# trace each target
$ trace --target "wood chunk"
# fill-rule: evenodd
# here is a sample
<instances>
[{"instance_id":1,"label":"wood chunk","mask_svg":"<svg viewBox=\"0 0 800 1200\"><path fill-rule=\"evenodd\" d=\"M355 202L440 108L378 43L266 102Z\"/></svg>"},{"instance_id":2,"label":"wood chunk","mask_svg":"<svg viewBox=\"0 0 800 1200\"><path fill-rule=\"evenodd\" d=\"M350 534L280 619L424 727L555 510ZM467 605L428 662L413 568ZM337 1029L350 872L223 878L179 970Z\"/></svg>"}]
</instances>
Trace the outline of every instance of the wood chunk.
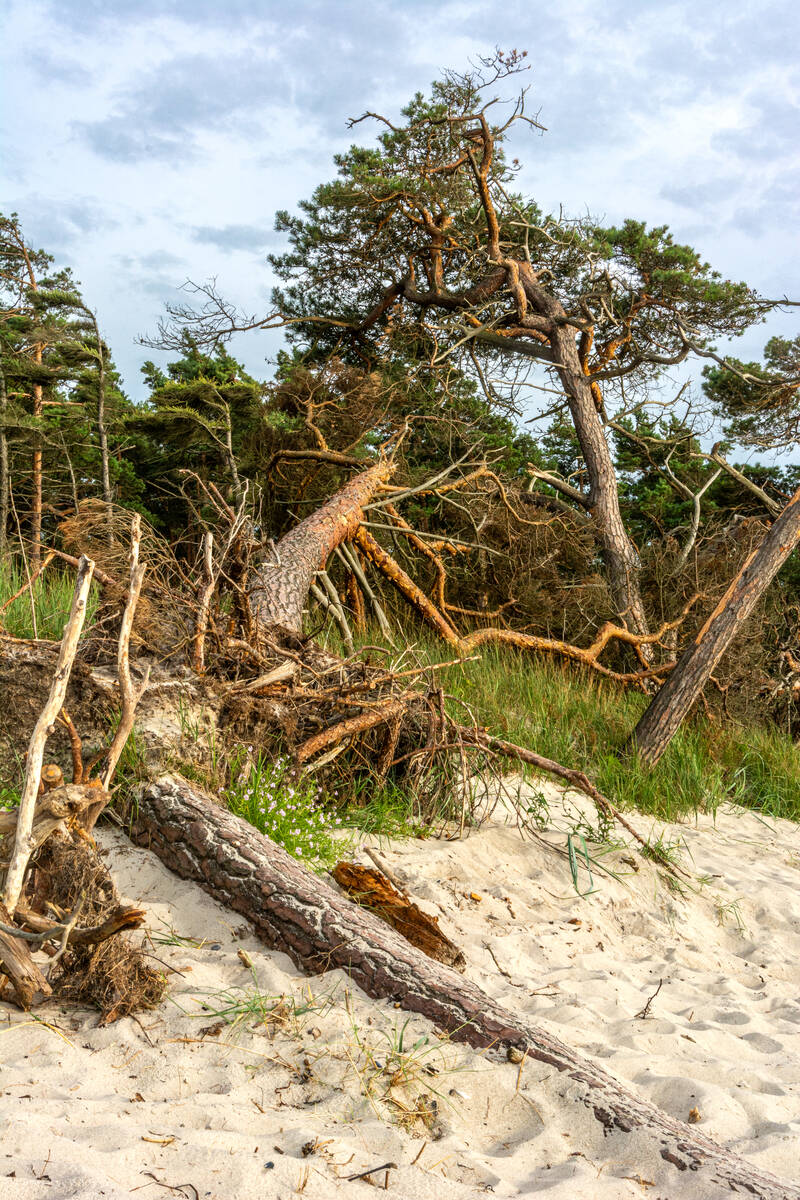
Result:
<instances>
[{"instance_id":1,"label":"wood chunk","mask_svg":"<svg viewBox=\"0 0 800 1200\"><path fill-rule=\"evenodd\" d=\"M18 1003L23 1010L28 1011L34 1004L39 1003L51 995L52 990L48 982L32 958L28 947L24 941L0 931L0 967L11 983ZM0 921L9 926L13 924L11 916L6 908L0 903Z\"/></svg>"},{"instance_id":2,"label":"wood chunk","mask_svg":"<svg viewBox=\"0 0 800 1200\"><path fill-rule=\"evenodd\" d=\"M425 913L405 895L398 891L380 871L344 861L337 864L332 873L338 885L357 903L378 915L411 943L430 957L463 972L466 966L464 955L456 945L440 930L437 918Z\"/></svg>"}]
</instances>

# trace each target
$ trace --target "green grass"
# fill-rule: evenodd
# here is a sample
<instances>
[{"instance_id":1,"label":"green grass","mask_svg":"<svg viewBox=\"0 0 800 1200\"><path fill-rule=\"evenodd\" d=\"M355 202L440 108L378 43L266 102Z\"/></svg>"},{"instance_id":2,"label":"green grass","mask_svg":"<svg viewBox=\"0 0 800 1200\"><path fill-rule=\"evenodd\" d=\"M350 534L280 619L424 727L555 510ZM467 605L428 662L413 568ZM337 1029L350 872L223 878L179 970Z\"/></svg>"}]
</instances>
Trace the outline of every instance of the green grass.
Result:
<instances>
[{"instance_id":1,"label":"green grass","mask_svg":"<svg viewBox=\"0 0 800 1200\"><path fill-rule=\"evenodd\" d=\"M648 697L604 679L591 671L561 664L555 660L502 647L486 647L476 659L438 670L435 677L445 690L448 710L454 718L467 724L473 718L495 735L518 743L570 767L583 770L618 807L636 810L672 822L698 810L714 812L722 802L733 801L767 816L800 820L800 750L775 725L742 726L732 722L714 722L696 715L685 722L654 769L646 769L634 758L620 753L648 702ZM447 647L422 636L401 664L443 662L453 658ZM366 641L374 645L378 639L371 630Z\"/></svg>"},{"instance_id":2,"label":"green grass","mask_svg":"<svg viewBox=\"0 0 800 1200\"><path fill-rule=\"evenodd\" d=\"M44 571L33 586L33 609L29 590L25 590L0 616L0 623L4 631L14 637L60 640L70 611L75 583L74 572L60 570L51 566ZM24 585L27 577L20 563L8 558L0 563L0 607ZM97 605L97 586L91 585L83 634L92 624Z\"/></svg>"},{"instance_id":3,"label":"green grass","mask_svg":"<svg viewBox=\"0 0 800 1200\"><path fill-rule=\"evenodd\" d=\"M356 780L354 789L348 797L346 806L340 809L343 824L366 837L373 836L390 838L427 837L431 827L421 820L417 804L407 791L388 781L378 788L369 780Z\"/></svg>"},{"instance_id":4,"label":"green grass","mask_svg":"<svg viewBox=\"0 0 800 1200\"><path fill-rule=\"evenodd\" d=\"M0 811L6 811L18 807L20 799L19 792L9 786L3 785L0 788Z\"/></svg>"},{"instance_id":5,"label":"green grass","mask_svg":"<svg viewBox=\"0 0 800 1200\"><path fill-rule=\"evenodd\" d=\"M632 757L619 755L648 701L644 695L603 680L587 671L564 668L555 662L498 648L486 650L479 660L444 669L440 675L452 712L463 720L462 701L468 704L478 720L494 733L589 774L601 790L620 807L633 808L665 820L675 820L699 808L712 811L727 799L771 816L800 820L800 755L793 742L774 726L743 727L732 723L713 723L704 717L693 717L678 733L655 768L647 770ZM440 657L437 648L424 647L429 659Z\"/></svg>"}]
</instances>

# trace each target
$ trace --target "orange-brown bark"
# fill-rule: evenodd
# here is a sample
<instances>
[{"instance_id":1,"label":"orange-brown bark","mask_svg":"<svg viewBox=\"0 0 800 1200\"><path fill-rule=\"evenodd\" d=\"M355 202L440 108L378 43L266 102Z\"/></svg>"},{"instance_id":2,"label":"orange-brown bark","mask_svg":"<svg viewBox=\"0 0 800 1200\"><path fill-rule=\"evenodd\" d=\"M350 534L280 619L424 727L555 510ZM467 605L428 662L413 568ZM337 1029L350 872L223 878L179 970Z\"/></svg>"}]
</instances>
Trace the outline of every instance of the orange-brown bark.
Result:
<instances>
[{"instance_id":1,"label":"orange-brown bark","mask_svg":"<svg viewBox=\"0 0 800 1200\"><path fill-rule=\"evenodd\" d=\"M353 478L328 502L300 523L283 538L257 570L250 600L253 616L262 629L277 624L297 634L302 632L303 609L314 577L337 546L353 537L363 519L363 507L390 477L395 467L390 459L382 461Z\"/></svg>"}]
</instances>

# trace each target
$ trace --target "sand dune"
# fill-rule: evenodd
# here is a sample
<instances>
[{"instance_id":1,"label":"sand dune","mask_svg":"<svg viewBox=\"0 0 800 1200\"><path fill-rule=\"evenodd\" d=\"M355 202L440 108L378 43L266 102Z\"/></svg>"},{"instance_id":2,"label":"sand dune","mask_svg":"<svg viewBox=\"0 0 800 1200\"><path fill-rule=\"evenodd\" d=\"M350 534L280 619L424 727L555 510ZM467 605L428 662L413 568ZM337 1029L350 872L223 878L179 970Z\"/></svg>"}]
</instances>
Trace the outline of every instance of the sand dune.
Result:
<instances>
[{"instance_id":1,"label":"sand dune","mask_svg":"<svg viewBox=\"0 0 800 1200\"><path fill-rule=\"evenodd\" d=\"M158 1011L98 1029L96 1014L50 1005L32 1019L0 1003L0 1199L182 1195L210 1200L372 1194L370 1181L346 1179L369 1168L396 1163L370 1180L391 1194L438 1200L545 1193L553 1199L714 1196L704 1180L683 1178L635 1136L611 1155L598 1121L570 1097L570 1082L540 1063L499 1063L438 1039L431 1024L366 997L339 971L306 980L282 954L267 953L244 923L115 833L101 834L121 892L148 908L151 950L171 972L169 998ZM466 953L469 975L505 1006L524 1012L678 1119L699 1121L701 1129L736 1152L787 1179L800 1173L800 828L787 822L768 823L737 807L665 831L686 844L685 863L702 883L684 897L673 892L653 866L622 849L601 860L624 879L593 871L594 892L578 897L563 852L573 802L546 784L551 813L560 829L527 841L500 814L468 839L383 844L379 853ZM268 1021L221 1025L221 1011L258 989Z\"/></svg>"}]
</instances>

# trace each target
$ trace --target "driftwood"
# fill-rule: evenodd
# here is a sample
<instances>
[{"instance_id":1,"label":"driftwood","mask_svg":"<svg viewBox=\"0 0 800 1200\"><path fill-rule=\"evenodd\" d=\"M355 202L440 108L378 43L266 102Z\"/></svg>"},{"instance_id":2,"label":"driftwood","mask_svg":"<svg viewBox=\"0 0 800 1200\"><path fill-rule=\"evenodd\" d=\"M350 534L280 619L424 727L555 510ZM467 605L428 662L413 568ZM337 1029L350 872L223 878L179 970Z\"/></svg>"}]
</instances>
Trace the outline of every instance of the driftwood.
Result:
<instances>
[{"instance_id":1,"label":"driftwood","mask_svg":"<svg viewBox=\"0 0 800 1200\"><path fill-rule=\"evenodd\" d=\"M0 994L3 990L7 981L11 982L19 1006L26 1010L50 996L52 992L50 985L32 958L29 947L25 941L0 929ZM7 928L12 927L11 917L7 909L0 903L0 921Z\"/></svg>"},{"instance_id":2,"label":"driftwood","mask_svg":"<svg viewBox=\"0 0 800 1200\"><path fill-rule=\"evenodd\" d=\"M429 957L463 972L466 966L464 955L455 943L440 930L437 918L426 914L406 895L392 884L383 872L348 862L339 862L331 873L339 887L359 905L373 912Z\"/></svg>"},{"instance_id":3,"label":"driftwood","mask_svg":"<svg viewBox=\"0 0 800 1200\"><path fill-rule=\"evenodd\" d=\"M135 614L147 566L139 563L139 556L141 532L141 519L138 513L132 518L129 587L118 638L117 669L121 703L121 715L114 737L101 762L98 774L104 788L108 789L117 764L133 727L135 710L138 703L147 687L150 672L148 667L142 682L138 687L134 685L131 675L129 661L129 647ZM88 827L92 827L102 809L98 809Z\"/></svg>"},{"instance_id":4,"label":"driftwood","mask_svg":"<svg viewBox=\"0 0 800 1200\"><path fill-rule=\"evenodd\" d=\"M524 1017L502 1008L472 982L423 954L377 917L356 906L243 821L221 807L191 783L173 775L139 786L133 810L132 836L136 842L153 850L172 871L199 884L213 897L252 922L256 932L270 948L286 952L301 969L315 973L340 966L371 996L388 999L435 1022L453 1038L495 1052L515 1049L554 1068L564 1076L577 1103L589 1107L608 1135L620 1136L635 1131L648 1135L661 1157L682 1172L702 1172L705 1182L725 1190L742 1191L759 1200L800 1200L800 1185L784 1182L726 1150L694 1128L671 1117L627 1089L605 1071Z\"/></svg>"}]
</instances>

